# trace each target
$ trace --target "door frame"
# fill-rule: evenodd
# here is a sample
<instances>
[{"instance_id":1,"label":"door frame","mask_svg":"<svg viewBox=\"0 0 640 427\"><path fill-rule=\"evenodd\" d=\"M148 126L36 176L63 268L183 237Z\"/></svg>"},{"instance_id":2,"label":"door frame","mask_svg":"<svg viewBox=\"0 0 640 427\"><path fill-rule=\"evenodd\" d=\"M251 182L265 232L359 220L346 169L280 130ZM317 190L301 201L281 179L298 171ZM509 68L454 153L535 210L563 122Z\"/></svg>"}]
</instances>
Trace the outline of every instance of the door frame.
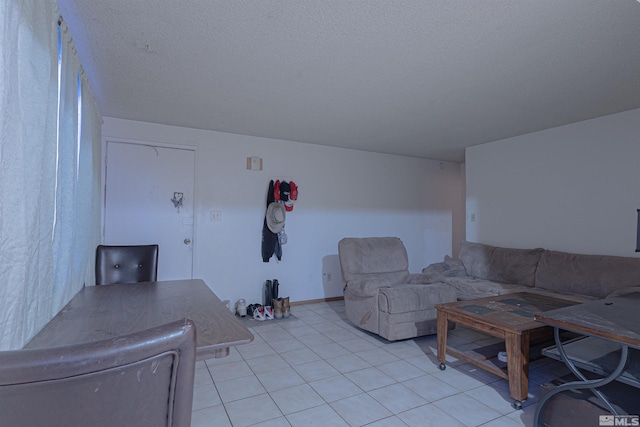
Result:
<instances>
[{"instance_id":1,"label":"door frame","mask_svg":"<svg viewBox=\"0 0 640 427\"><path fill-rule=\"evenodd\" d=\"M116 137L102 136L101 158L101 186L101 201L100 244L104 244L105 230L106 194L107 146L108 142L112 142L153 147L175 149L190 151L196 152L197 148L196 146L171 143L166 143L144 140L140 140ZM197 155L194 154L193 181L193 234L192 251L191 274L192 279L195 268L197 251L196 247L198 223L196 212L196 203L198 195L198 191L196 183L196 165Z\"/></svg>"}]
</instances>

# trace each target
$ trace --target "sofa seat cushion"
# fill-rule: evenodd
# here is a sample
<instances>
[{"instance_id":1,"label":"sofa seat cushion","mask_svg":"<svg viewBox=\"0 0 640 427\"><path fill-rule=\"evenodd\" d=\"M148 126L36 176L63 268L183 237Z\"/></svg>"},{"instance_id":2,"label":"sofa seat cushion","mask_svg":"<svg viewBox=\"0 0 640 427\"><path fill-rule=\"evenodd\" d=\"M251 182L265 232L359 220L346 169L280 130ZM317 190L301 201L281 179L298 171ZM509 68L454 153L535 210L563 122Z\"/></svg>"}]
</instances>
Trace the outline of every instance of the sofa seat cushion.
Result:
<instances>
[{"instance_id":1,"label":"sofa seat cushion","mask_svg":"<svg viewBox=\"0 0 640 427\"><path fill-rule=\"evenodd\" d=\"M468 277L455 277L442 279L444 282L454 288L459 300L467 300L500 295L517 292L529 291L533 288L527 286L501 283L467 276Z\"/></svg>"},{"instance_id":2,"label":"sofa seat cushion","mask_svg":"<svg viewBox=\"0 0 640 427\"><path fill-rule=\"evenodd\" d=\"M433 305L442 303L451 302L456 300L456 293L454 289L446 284L440 282L429 284L402 284L380 289L378 299L379 310L384 313L395 314L433 309Z\"/></svg>"},{"instance_id":3,"label":"sofa seat cushion","mask_svg":"<svg viewBox=\"0 0 640 427\"><path fill-rule=\"evenodd\" d=\"M636 293L640 293L640 286L633 286L631 287L627 287L619 289L613 292L606 297L614 297L623 296Z\"/></svg>"},{"instance_id":4,"label":"sofa seat cushion","mask_svg":"<svg viewBox=\"0 0 640 427\"><path fill-rule=\"evenodd\" d=\"M559 292L557 291L552 291L541 288L531 288L526 291L528 292L551 297L556 298L563 299L580 303L584 303L592 301L598 299L598 298L591 296L580 294Z\"/></svg>"}]
</instances>

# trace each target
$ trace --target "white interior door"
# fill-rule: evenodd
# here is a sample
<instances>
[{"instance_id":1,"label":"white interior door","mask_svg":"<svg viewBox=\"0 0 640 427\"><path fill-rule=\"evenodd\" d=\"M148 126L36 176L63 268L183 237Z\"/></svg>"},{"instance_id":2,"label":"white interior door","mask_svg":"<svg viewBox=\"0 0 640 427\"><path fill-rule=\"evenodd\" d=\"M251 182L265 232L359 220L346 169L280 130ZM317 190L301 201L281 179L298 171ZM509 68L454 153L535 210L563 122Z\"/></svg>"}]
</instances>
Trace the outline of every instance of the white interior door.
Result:
<instances>
[{"instance_id":1,"label":"white interior door","mask_svg":"<svg viewBox=\"0 0 640 427\"><path fill-rule=\"evenodd\" d=\"M159 244L158 280L191 279L192 273L194 174L194 151L189 149L170 148L115 141L106 141L104 218L103 241L107 245Z\"/></svg>"}]
</instances>

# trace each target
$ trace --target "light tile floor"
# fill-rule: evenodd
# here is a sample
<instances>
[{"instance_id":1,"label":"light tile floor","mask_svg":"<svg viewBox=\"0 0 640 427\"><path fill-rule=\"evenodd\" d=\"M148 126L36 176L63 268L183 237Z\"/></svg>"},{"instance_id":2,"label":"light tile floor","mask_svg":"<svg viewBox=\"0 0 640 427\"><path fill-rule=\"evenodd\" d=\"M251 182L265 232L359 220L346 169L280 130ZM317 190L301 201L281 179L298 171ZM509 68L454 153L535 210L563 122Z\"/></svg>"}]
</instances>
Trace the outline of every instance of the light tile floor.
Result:
<instances>
[{"instance_id":1,"label":"light tile floor","mask_svg":"<svg viewBox=\"0 0 640 427\"><path fill-rule=\"evenodd\" d=\"M512 409L506 381L473 366L451 358L446 370L440 372L436 358L436 336L420 338L421 347L413 340L390 342L356 328L346 320L343 301L309 304L291 307L296 319L247 322L255 338L252 343L232 349L228 357L198 362L196 368L192 422L192 427L257 426L265 427L288 426L333 426L410 427L442 426L531 427L540 385L569 372L561 363L544 358L532 363L530 369L529 397L521 411ZM449 332L449 343L459 345L472 342L490 343L495 339L464 328L458 328Z\"/></svg>"}]
</instances>

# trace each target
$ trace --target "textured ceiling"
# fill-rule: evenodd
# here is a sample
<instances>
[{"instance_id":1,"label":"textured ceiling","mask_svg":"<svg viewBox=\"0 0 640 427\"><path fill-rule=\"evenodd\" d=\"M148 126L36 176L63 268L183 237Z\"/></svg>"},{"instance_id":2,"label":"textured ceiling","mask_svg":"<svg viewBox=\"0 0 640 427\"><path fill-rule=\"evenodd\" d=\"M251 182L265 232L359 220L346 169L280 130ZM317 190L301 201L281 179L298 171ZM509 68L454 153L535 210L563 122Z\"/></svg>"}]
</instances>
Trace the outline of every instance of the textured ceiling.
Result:
<instances>
[{"instance_id":1,"label":"textured ceiling","mask_svg":"<svg viewBox=\"0 0 640 427\"><path fill-rule=\"evenodd\" d=\"M640 107L640 3L632 0L227 0L57 0L104 116L442 160L463 161L465 147Z\"/></svg>"}]
</instances>

